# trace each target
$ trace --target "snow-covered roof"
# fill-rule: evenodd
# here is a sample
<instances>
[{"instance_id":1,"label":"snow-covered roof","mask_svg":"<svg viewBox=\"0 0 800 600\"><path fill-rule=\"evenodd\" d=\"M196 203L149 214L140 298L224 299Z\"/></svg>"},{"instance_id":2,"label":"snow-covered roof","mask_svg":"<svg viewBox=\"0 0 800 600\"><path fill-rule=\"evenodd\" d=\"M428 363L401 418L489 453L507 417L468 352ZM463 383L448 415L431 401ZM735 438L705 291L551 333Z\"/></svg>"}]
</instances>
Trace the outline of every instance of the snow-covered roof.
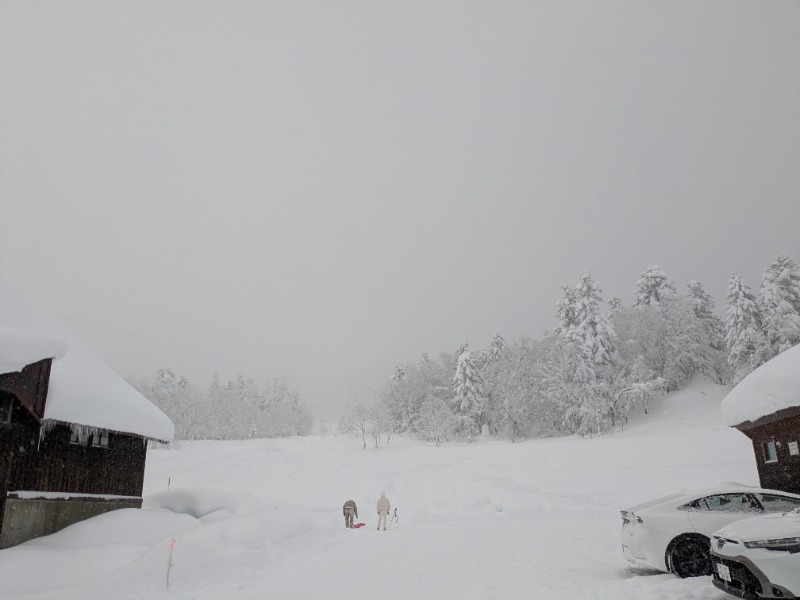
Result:
<instances>
[{"instance_id":1,"label":"snow-covered roof","mask_svg":"<svg viewBox=\"0 0 800 600\"><path fill-rule=\"evenodd\" d=\"M754 421L784 409L800 406L800 344L783 352L749 374L724 398L721 407L725 423L734 426L750 421Z\"/></svg>"},{"instance_id":2,"label":"snow-covered roof","mask_svg":"<svg viewBox=\"0 0 800 600\"><path fill-rule=\"evenodd\" d=\"M63 357L67 349L67 345L62 339L55 337L8 327L0 325L0 374L20 371L25 366L47 358L58 359Z\"/></svg>"},{"instance_id":3,"label":"snow-covered roof","mask_svg":"<svg viewBox=\"0 0 800 600\"><path fill-rule=\"evenodd\" d=\"M6 282L0 277L0 372L18 372L24 365L46 358L59 358L52 364L44 417L45 421L73 424L132 434L163 441L171 441L174 436L174 426L168 417L93 354L79 340L44 313L25 300Z\"/></svg>"}]
</instances>

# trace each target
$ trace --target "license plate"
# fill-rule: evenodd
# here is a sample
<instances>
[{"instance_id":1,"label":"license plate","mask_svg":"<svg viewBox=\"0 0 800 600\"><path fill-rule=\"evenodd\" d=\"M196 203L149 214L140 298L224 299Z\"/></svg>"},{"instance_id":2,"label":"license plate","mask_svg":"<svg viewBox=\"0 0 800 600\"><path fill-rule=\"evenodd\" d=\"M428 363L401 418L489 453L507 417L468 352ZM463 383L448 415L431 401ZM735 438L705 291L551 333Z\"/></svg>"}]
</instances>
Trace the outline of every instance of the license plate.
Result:
<instances>
[{"instance_id":1,"label":"license plate","mask_svg":"<svg viewBox=\"0 0 800 600\"><path fill-rule=\"evenodd\" d=\"M717 570L719 577L725 581L730 583L732 581L729 567L723 564L719 563L717 565Z\"/></svg>"}]
</instances>

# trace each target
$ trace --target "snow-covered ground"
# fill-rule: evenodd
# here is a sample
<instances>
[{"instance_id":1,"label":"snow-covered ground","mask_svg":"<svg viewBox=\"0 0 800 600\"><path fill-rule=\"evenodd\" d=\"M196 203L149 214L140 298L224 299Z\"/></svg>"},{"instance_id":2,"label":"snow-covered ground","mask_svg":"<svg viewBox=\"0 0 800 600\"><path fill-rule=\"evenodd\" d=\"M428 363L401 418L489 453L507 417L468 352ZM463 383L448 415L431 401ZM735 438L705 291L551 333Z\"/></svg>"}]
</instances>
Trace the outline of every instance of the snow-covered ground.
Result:
<instances>
[{"instance_id":1,"label":"snow-covered ground","mask_svg":"<svg viewBox=\"0 0 800 600\"><path fill-rule=\"evenodd\" d=\"M149 451L145 484L145 510L120 510L74 525L59 533L0 552L0 594L3 598L76 600L88 598L143 599L409 599L574 598L585 599L728 599L710 584L710 578L687 579L635 569L621 557L619 509L675 491L733 481L757 485L757 474L749 440L723 424L719 406L727 389L697 380L688 388L652 403L650 414L636 413L625 431L597 439L568 438L512 443L492 441L439 446L397 437L378 450L361 448L361 440L334 434L289 439L182 443L178 449ZM382 490L399 510L400 526L376 532L375 504ZM340 506L350 497L357 502L363 529L344 528ZM172 561L167 589L168 562L173 538Z\"/></svg>"}]
</instances>

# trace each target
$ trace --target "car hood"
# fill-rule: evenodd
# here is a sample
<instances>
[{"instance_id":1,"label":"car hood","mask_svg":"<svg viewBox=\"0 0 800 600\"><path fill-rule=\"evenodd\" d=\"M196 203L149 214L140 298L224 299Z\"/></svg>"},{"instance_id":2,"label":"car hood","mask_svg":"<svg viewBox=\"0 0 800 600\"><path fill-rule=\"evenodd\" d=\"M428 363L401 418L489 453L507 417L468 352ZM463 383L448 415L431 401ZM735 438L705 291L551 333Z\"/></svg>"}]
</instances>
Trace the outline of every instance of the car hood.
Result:
<instances>
[{"instance_id":1,"label":"car hood","mask_svg":"<svg viewBox=\"0 0 800 600\"><path fill-rule=\"evenodd\" d=\"M800 512L796 511L791 512L766 515L736 521L724 527L715 533L714 537L722 537L747 541L800 537Z\"/></svg>"}]
</instances>

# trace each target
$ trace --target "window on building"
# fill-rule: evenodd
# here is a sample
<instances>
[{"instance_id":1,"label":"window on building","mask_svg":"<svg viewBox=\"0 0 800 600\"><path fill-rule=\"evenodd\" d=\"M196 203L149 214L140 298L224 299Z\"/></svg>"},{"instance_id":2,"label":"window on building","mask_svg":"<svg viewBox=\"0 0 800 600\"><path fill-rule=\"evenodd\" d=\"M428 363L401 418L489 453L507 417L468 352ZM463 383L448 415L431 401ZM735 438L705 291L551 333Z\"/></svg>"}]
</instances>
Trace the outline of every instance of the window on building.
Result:
<instances>
[{"instance_id":1,"label":"window on building","mask_svg":"<svg viewBox=\"0 0 800 600\"><path fill-rule=\"evenodd\" d=\"M106 430L95 431L91 433L87 430L82 428L77 428L71 431L70 443L75 445L88 446L90 445L97 448L108 448L109 432Z\"/></svg>"},{"instance_id":2,"label":"window on building","mask_svg":"<svg viewBox=\"0 0 800 600\"><path fill-rule=\"evenodd\" d=\"M93 447L108 448L108 430L102 430L102 432L94 433L91 437L91 443Z\"/></svg>"},{"instance_id":3,"label":"window on building","mask_svg":"<svg viewBox=\"0 0 800 600\"><path fill-rule=\"evenodd\" d=\"M762 447L764 454L765 462L769 463L778 461L777 455L776 444L774 440L769 440L771 441L762 442Z\"/></svg>"},{"instance_id":4,"label":"window on building","mask_svg":"<svg viewBox=\"0 0 800 600\"><path fill-rule=\"evenodd\" d=\"M72 444L84 446L87 445L88 438L88 434L86 430L78 428L71 430L70 444Z\"/></svg>"},{"instance_id":5,"label":"window on building","mask_svg":"<svg viewBox=\"0 0 800 600\"><path fill-rule=\"evenodd\" d=\"M11 422L11 418L13 406L13 398L10 394L0 393L0 424L7 424Z\"/></svg>"}]
</instances>

